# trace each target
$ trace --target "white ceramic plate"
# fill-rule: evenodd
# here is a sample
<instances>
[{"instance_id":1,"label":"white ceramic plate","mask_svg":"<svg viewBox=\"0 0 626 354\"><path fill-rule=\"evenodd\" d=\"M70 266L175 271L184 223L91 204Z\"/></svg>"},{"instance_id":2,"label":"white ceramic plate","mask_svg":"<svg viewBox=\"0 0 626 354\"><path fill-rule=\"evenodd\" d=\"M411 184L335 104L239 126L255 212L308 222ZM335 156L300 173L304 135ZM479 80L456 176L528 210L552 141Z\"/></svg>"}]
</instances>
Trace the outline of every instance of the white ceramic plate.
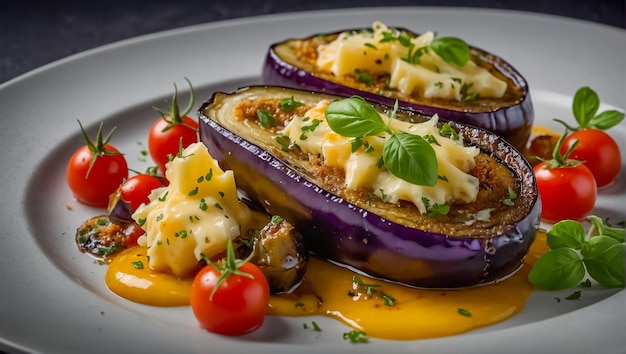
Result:
<instances>
[{"instance_id":1,"label":"white ceramic plate","mask_svg":"<svg viewBox=\"0 0 626 354\"><path fill-rule=\"evenodd\" d=\"M623 109L626 78L626 33L622 30L580 21L526 13L447 8L380 8L276 15L201 25L136 38L82 53L40 68L0 86L1 127L0 131L2 198L0 241L0 348L38 352L184 352L289 353L299 350L306 352L430 352L533 352L623 352L624 315L626 296L624 290L584 289L581 300L556 302L554 298L567 296L570 292L534 292L522 313L498 325L457 336L428 340L402 342L373 340L367 345L353 345L341 339L346 327L327 318L269 318L261 329L248 336L233 338L216 336L200 330L189 308L157 308L135 304L112 295L103 284L104 268L76 250L73 233L80 222L101 211L81 206L73 200L64 180L66 160L80 144L77 118L92 132L102 120L107 128L118 126L113 143L126 153L132 169L142 170L148 165L140 160L141 141L145 145L147 128L155 117L152 107L170 98L175 81L182 92L186 88L185 75L194 83L201 101L216 89L229 90L257 82L265 52L270 43L290 37L370 25L376 19L393 26L404 26L419 32L436 29L440 34L460 36L472 44L500 55L522 72L529 81L536 110L536 121L552 127L552 117L571 119L570 101L578 87L588 84L598 92L605 108ZM595 213L616 221L626 219L623 203L626 192L624 168L616 185L601 192ZM626 153L626 124L610 130ZM303 323L314 320L324 329L320 333L303 330Z\"/></svg>"}]
</instances>

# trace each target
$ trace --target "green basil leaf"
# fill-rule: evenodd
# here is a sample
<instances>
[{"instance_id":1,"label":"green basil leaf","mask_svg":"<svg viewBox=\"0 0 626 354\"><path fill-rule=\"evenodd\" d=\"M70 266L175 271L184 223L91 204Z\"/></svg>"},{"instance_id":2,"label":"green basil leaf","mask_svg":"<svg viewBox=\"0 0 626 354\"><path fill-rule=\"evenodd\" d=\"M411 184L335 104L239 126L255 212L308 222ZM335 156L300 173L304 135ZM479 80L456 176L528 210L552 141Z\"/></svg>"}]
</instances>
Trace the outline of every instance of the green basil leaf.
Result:
<instances>
[{"instance_id":1,"label":"green basil leaf","mask_svg":"<svg viewBox=\"0 0 626 354\"><path fill-rule=\"evenodd\" d=\"M465 66L470 57L470 52L469 47L466 42L459 38L455 37L442 37L433 39L430 45L433 51L437 54L446 62L455 64L461 67Z\"/></svg>"},{"instance_id":2,"label":"green basil leaf","mask_svg":"<svg viewBox=\"0 0 626 354\"><path fill-rule=\"evenodd\" d=\"M597 236L589 239L580 252L583 256L583 262L590 276L602 285L609 287L625 287L625 256L626 244L620 242L608 236Z\"/></svg>"},{"instance_id":3,"label":"green basil leaf","mask_svg":"<svg viewBox=\"0 0 626 354\"><path fill-rule=\"evenodd\" d=\"M579 222L571 220L563 220L553 225L551 229L547 232L546 243L550 249L567 248L581 249L582 245L585 240L585 231L583 227Z\"/></svg>"},{"instance_id":4,"label":"green basil leaf","mask_svg":"<svg viewBox=\"0 0 626 354\"><path fill-rule=\"evenodd\" d=\"M591 227L589 231L589 237L598 236L600 235L604 236L608 236L613 238L619 242L623 243L625 239L625 229L621 228L611 227L607 225L599 216L591 215L586 218L591 222Z\"/></svg>"},{"instance_id":5,"label":"green basil leaf","mask_svg":"<svg viewBox=\"0 0 626 354\"><path fill-rule=\"evenodd\" d=\"M544 254L538 259L528 275L529 281L536 286L548 290L560 290L570 288L580 283L585 275L585 269L582 261L577 253L571 249L567 248L560 248L551 250Z\"/></svg>"},{"instance_id":6,"label":"green basil leaf","mask_svg":"<svg viewBox=\"0 0 626 354\"><path fill-rule=\"evenodd\" d=\"M613 127L619 124L624 118L625 114L616 110L608 110L601 113L591 119L589 126L593 128L601 130L605 130Z\"/></svg>"},{"instance_id":7,"label":"green basil leaf","mask_svg":"<svg viewBox=\"0 0 626 354\"><path fill-rule=\"evenodd\" d=\"M595 91L590 88L585 86L578 89L573 99L572 108L573 114L581 129L589 127L589 123L599 109L600 102L599 97Z\"/></svg>"},{"instance_id":8,"label":"green basil leaf","mask_svg":"<svg viewBox=\"0 0 626 354\"><path fill-rule=\"evenodd\" d=\"M386 130L386 126L381 117L379 112L361 98L355 96L345 99L331 102L326 109L325 114L327 122L331 129L342 136L349 137L362 137L374 135Z\"/></svg>"},{"instance_id":9,"label":"green basil leaf","mask_svg":"<svg viewBox=\"0 0 626 354\"><path fill-rule=\"evenodd\" d=\"M389 172L399 178L416 185L435 186L438 180L438 164L435 152L431 145L419 136L403 132L399 132L392 135L383 148L382 156L385 165Z\"/></svg>"}]
</instances>

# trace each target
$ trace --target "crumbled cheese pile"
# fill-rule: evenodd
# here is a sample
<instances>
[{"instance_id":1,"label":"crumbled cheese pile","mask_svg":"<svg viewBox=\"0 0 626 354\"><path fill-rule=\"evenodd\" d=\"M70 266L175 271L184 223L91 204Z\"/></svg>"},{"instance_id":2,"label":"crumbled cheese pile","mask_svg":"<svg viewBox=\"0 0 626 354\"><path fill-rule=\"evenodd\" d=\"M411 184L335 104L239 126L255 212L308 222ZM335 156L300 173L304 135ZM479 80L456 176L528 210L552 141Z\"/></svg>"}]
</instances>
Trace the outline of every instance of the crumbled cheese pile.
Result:
<instances>
[{"instance_id":1,"label":"crumbled cheese pile","mask_svg":"<svg viewBox=\"0 0 626 354\"><path fill-rule=\"evenodd\" d=\"M448 204L452 201L472 202L476 200L479 188L479 179L467 173L475 166L475 158L481 151L476 147L464 146L461 140L457 140L441 135L437 124L438 116L422 123L410 123L392 119L389 127L394 131L402 131L421 136L431 135L439 144L432 144L438 161L438 175L446 178L439 180L435 186L423 186L412 184L395 176L386 170L378 167L385 141L390 137L387 133L361 138L371 148L352 151L352 138L344 137L334 132L327 124L324 113L329 101L322 101L301 117L294 117L284 129L282 133L298 143L299 148L304 152L316 155L321 153L327 166L342 168L345 172L345 187L353 190L361 188L369 190L386 202L395 203L400 199L414 203L423 214L428 210L425 201L430 204ZM390 119L385 115L380 114L385 122Z\"/></svg>"},{"instance_id":2,"label":"crumbled cheese pile","mask_svg":"<svg viewBox=\"0 0 626 354\"><path fill-rule=\"evenodd\" d=\"M142 205L132 216L146 232L146 245L151 269L181 277L191 274L197 266L202 254L210 258L224 251L229 239L233 239L240 235L240 225L247 224L252 216L250 209L239 200L232 171L222 171L218 164L210 155L205 145L201 143L194 143L182 151L182 157L176 157L167 164L166 178L170 181L169 186L153 191L150 204Z\"/></svg>"},{"instance_id":3,"label":"crumbled cheese pile","mask_svg":"<svg viewBox=\"0 0 626 354\"><path fill-rule=\"evenodd\" d=\"M320 69L329 71L338 77L362 72L390 74L389 87L396 89L405 94L417 97L453 99L461 100L469 94L476 94L482 97L502 97L508 84L494 76L487 70L480 67L470 60L462 67L446 62L432 50L426 51L420 58L419 63L409 63L406 59L409 53L408 46L397 41L387 41L383 39L394 31L381 22L373 22L373 33L359 32L360 33L343 32L331 43L318 47L318 56L317 65ZM430 31L411 39L415 48L427 47L435 37L434 33Z\"/></svg>"}]
</instances>

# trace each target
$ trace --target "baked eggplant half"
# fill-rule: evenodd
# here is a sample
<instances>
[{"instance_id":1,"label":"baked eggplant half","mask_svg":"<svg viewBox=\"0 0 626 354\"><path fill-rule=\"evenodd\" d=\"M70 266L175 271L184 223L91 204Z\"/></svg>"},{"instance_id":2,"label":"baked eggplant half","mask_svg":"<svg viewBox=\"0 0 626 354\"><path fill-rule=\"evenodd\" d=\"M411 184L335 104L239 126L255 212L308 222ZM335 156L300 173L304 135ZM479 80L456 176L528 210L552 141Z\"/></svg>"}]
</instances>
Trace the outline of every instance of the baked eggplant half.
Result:
<instances>
[{"instance_id":1,"label":"baked eggplant half","mask_svg":"<svg viewBox=\"0 0 626 354\"><path fill-rule=\"evenodd\" d=\"M342 95L357 95L371 101L391 105L397 100L401 109L410 108L429 116L437 114L442 118L486 129L502 137L520 150L525 146L530 135L534 117L534 111L527 82L517 70L501 57L466 43L455 37L436 37L432 31L419 35L406 29L388 27L376 21L371 28L350 29L331 33L316 34L305 38L293 38L272 44L268 49L262 71L262 84L308 89Z\"/></svg>"},{"instance_id":2,"label":"baked eggplant half","mask_svg":"<svg viewBox=\"0 0 626 354\"><path fill-rule=\"evenodd\" d=\"M374 277L418 287L435 288L458 288L493 282L506 277L518 270L535 237L540 222L540 202L532 169L516 149L502 138L485 130L380 104L371 104L358 97L347 97L318 92L271 86L250 86L231 92L215 92L199 109L201 140L223 168L233 170L236 183L244 197L256 203L272 215L279 215L289 222L303 235L307 248L315 255ZM362 136L349 138L338 134L336 130L350 129L362 123L371 127L370 117L385 125L384 131L371 130ZM424 147L412 162L402 158L415 144ZM434 181L431 162L428 157L435 156ZM418 181L408 181L419 175Z\"/></svg>"}]
</instances>

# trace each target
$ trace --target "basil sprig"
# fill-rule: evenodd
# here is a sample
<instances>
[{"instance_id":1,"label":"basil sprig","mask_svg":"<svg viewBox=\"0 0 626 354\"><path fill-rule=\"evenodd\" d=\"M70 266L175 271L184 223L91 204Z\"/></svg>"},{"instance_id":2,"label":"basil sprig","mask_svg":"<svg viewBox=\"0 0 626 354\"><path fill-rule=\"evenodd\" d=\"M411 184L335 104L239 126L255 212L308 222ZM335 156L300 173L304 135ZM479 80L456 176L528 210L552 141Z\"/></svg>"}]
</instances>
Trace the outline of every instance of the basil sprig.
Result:
<instances>
[{"instance_id":1,"label":"basil sprig","mask_svg":"<svg viewBox=\"0 0 626 354\"><path fill-rule=\"evenodd\" d=\"M625 287L624 259L626 247L624 243L624 229L609 227L603 220L596 216L589 216L588 220L592 223L587 234L579 222L571 220L565 220L554 224L547 234L547 244L550 250L538 259L527 277L536 286L548 290L560 290L570 288L580 283L586 273L600 284L609 287Z\"/></svg>"},{"instance_id":2,"label":"basil sprig","mask_svg":"<svg viewBox=\"0 0 626 354\"><path fill-rule=\"evenodd\" d=\"M461 67L465 66L470 57L470 52L469 47L466 42L459 38L455 37L441 37L439 38L435 37L430 44L433 51L437 54L446 62L455 64Z\"/></svg>"},{"instance_id":3,"label":"basil sprig","mask_svg":"<svg viewBox=\"0 0 626 354\"><path fill-rule=\"evenodd\" d=\"M420 136L404 132L393 132L381 117L378 111L360 97L354 96L346 99L331 102L325 112L327 123L332 130L341 135L347 137L362 138L368 136L374 136L383 132L390 134L390 138L385 142L382 153L382 160L388 171L395 176L412 184L430 186L436 185L438 180L438 163L434 149L425 139ZM397 103L390 117L390 121L397 110Z\"/></svg>"},{"instance_id":4,"label":"basil sprig","mask_svg":"<svg viewBox=\"0 0 626 354\"><path fill-rule=\"evenodd\" d=\"M412 64L419 64L421 56L427 53L431 49L445 61L462 67L466 65L470 58L470 50L468 44L462 39L455 37L435 37L428 46L416 47L411 40L411 36L405 32L393 29L381 33L383 37L380 41L382 43L396 41L401 45L408 49L408 54L405 60Z\"/></svg>"},{"instance_id":5,"label":"basil sprig","mask_svg":"<svg viewBox=\"0 0 626 354\"><path fill-rule=\"evenodd\" d=\"M607 110L598 114L600 103L599 95L591 88L585 86L578 89L574 96L572 104L572 110L579 127L572 127L568 125L560 119L553 119L562 124L571 131L586 129L591 129L606 130L620 123L624 119L625 114L616 110Z\"/></svg>"}]
</instances>

